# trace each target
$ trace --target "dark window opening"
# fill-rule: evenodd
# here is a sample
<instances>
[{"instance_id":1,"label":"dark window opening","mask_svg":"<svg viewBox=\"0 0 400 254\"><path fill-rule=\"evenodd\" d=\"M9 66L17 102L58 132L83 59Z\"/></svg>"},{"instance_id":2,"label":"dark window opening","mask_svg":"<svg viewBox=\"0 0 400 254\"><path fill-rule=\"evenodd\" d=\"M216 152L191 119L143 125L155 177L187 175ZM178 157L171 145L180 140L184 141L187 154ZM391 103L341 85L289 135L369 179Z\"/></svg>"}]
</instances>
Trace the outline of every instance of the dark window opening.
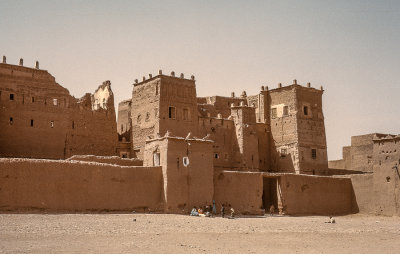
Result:
<instances>
[{"instance_id":1,"label":"dark window opening","mask_svg":"<svg viewBox=\"0 0 400 254\"><path fill-rule=\"evenodd\" d=\"M31 99L32 104L33 102L34 104L35 99L33 96Z\"/></svg>"},{"instance_id":2,"label":"dark window opening","mask_svg":"<svg viewBox=\"0 0 400 254\"><path fill-rule=\"evenodd\" d=\"M31 127L35 126L34 125L34 121L35 120L31 119L30 124Z\"/></svg>"},{"instance_id":3,"label":"dark window opening","mask_svg":"<svg viewBox=\"0 0 400 254\"><path fill-rule=\"evenodd\" d=\"M13 125L13 117L10 117L9 120L9 124L12 125Z\"/></svg>"},{"instance_id":4,"label":"dark window opening","mask_svg":"<svg viewBox=\"0 0 400 254\"><path fill-rule=\"evenodd\" d=\"M281 151L281 155L280 153L281 157L286 157L287 153L287 149L286 148L282 148Z\"/></svg>"},{"instance_id":5,"label":"dark window opening","mask_svg":"<svg viewBox=\"0 0 400 254\"><path fill-rule=\"evenodd\" d=\"M174 107L169 107L169 119L175 119L176 117L176 108Z\"/></svg>"},{"instance_id":6,"label":"dark window opening","mask_svg":"<svg viewBox=\"0 0 400 254\"><path fill-rule=\"evenodd\" d=\"M72 129L74 129L74 121L72 121Z\"/></svg>"},{"instance_id":7,"label":"dark window opening","mask_svg":"<svg viewBox=\"0 0 400 254\"><path fill-rule=\"evenodd\" d=\"M10 100L14 100L14 94L10 94Z\"/></svg>"},{"instance_id":8,"label":"dark window opening","mask_svg":"<svg viewBox=\"0 0 400 254\"><path fill-rule=\"evenodd\" d=\"M215 153L214 156L215 159L218 159L219 158L219 154L217 153Z\"/></svg>"},{"instance_id":9,"label":"dark window opening","mask_svg":"<svg viewBox=\"0 0 400 254\"><path fill-rule=\"evenodd\" d=\"M289 114L288 115L289 110L288 106L284 106L283 110L283 114L284 116L288 116Z\"/></svg>"},{"instance_id":10,"label":"dark window opening","mask_svg":"<svg viewBox=\"0 0 400 254\"><path fill-rule=\"evenodd\" d=\"M123 155L122 153L122 158L127 158L127 154L125 152Z\"/></svg>"},{"instance_id":11,"label":"dark window opening","mask_svg":"<svg viewBox=\"0 0 400 254\"><path fill-rule=\"evenodd\" d=\"M304 115L308 115L308 106L304 106L303 110L304 114Z\"/></svg>"},{"instance_id":12,"label":"dark window opening","mask_svg":"<svg viewBox=\"0 0 400 254\"><path fill-rule=\"evenodd\" d=\"M317 150L316 149L312 149L311 152L312 158L315 159L317 158Z\"/></svg>"}]
</instances>

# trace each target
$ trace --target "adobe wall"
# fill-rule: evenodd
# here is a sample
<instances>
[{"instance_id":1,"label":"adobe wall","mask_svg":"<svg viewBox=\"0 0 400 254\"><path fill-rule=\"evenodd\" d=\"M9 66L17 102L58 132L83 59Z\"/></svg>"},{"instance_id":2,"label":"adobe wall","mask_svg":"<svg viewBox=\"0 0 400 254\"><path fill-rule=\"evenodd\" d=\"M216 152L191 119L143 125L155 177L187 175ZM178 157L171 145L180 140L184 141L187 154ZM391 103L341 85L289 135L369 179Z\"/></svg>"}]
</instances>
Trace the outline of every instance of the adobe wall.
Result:
<instances>
[{"instance_id":1,"label":"adobe wall","mask_svg":"<svg viewBox=\"0 0 400 254\"><path fill-rule=\"evenodd\" d=\"M143 161L135 158L134 159L122 158L118 156L104 156L84 155L75 155L71 157L66 160L81 161L96 162L109 164L123 166L143 166Z\"/></svg>"},{"instance_id":2,"label":"adobe wall","mask_svg":"<svg viewBox=\"0 0 400 254\"><path fill-rule=\"evenodd\" d=\"M201 104L199 105L200 111L202 111L206 113L202 116L215 117L219 114L221 114L223 118L228 118L231 114L231 105L232 103L238 106L242 102L246 102L246 98L232 97L214 96L210 96L212 97L197 97L197 103ZM210 114L208 116L207 113L208 113Z\"/></svg>"},{"instance_id":3,"label":"adobe wall","mask_svg":"<svg viewBox=\"0 0 400 254\"><path fill-rule=\"evenodd\" d=\"M127 167L87 162L42 160L0 158L0 210L5 211L37 210L62 211L158 211L162 208L161 202L162 176L161 167Z\"/></svg>"},{"instance_id":4,"label":"adobe wall","mask_svg":"<svg viewBox=\"0 0 400 254\"><path fill-rule=\"evenodd\" d=\"M200 206L211 205L214 190L213 181L213 174L214 170L212 156L212 141L195 139L188 139L167 136L160 138L146 141L144 165L147 166L155 165L154 156L159 153L160 158L160 164L162 167L164 183L164 189L163 194L166 206L164 211L178 213L189 213L193 206ZM187 157L189 164L185 165L184 158Z\"/></svg>"},{"instance_id":5,"label":"adobe wall","mask_svg":"<svg viewBox=\"0 0 400 254\"><path fill-rule=\"evenodd\" d=\"M118 138L119 141L123 141L123 138L125 138L125 142L130 142L131 138L131 131L132 133L131 127L132 123L131 114L131 107L132 101L130 98L129 100L125 100L119 103L118 106L117 126Z\"/></svg>"},{"instance_id":6,"label":"adobe wall","mask_svg":"<svg viewBox=\"0 0 400 254\"><path fill-rule=\"evenodd\" d=\"M222 203L227 207L233 207L236 213L245 214L263 214L264 210L263 209L262 197L263 193L263 178L261 173L226 171L215 173L214 180L214 199L219 209ZM228 214L230 210L226 209L226 213Z\"/></svg>"},{"instance_id":7,"label":"adobe wall","mask_svg":"<svg viewBox=\"0 0 400 254\"><path fill-rule=\"evenodd\" d=\"M287 174L280 176L278 181L279 189L278 197L279 197L278 205L280 210L283 210L285 214L296 215L312 215L310 214L323 215L346 214L352 213L353 202L352 187L351 180L346 178L327 177L302 175L292 175Z\"/></svg>"},{"instance_id":8,"label":"adobe wall","mask_svg":"<svg viewBox=\"0 0 400 254\"><path fill-rule=\"evenodd\" d=\"M78 100L71 96L67 90L55 82L55 78L46 71L1 63L0 68L0 129L0 157L15 157L63 159L75 154L115 155L116 144L117 140L115 114L113 96L109 80L103 83L94 95L88 94ZM105 95L109 96L105 102L96 110L92 110L94 105L93 98L98 94L99 98L106 99Z\"/></svg>"}]
</instances>

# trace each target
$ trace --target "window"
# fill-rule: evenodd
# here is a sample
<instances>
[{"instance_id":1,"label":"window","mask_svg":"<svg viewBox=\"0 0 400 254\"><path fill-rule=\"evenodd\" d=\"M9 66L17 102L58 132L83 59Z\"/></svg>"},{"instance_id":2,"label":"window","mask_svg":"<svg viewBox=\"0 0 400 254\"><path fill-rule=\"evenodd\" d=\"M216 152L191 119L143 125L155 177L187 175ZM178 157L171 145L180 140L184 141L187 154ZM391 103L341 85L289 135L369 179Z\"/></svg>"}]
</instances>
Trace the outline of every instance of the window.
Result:
<instances>
[{"instance_id":1,"label":"window","mask_svg":"<svg viewBox=\"0 0 400 254\"><path fill-rule=\"evenodd\" d=\"M289 114L289 112L288 114L289 110L288 106L284 106L283 109L283 116L288 116Z\"/></svg>"},{"instance_id":2,"label":"window","mask_svg":"<svg viewBox=\"0 0 400 254\"><path fill-rule=\"evenodd\" d=\"M308 106L304 106L303 109L304 115L308 115Z\"/></svg>"},{"instance_id":3,"label":"window","mask_svg":"<svg viewBox=\"0 0 400 254\"><path fill-rule=\"evenodd\" d=\"M31 102L34 103L35 99L34 97L31 97Z\"/></svg>"},{"instance_id":4,"label":"window","mask_svg":"<svg viewBox=\"0 0 400 254\"><path fill-rule=\"evenodd\" d=\"M287 153L287 149L286 148L282 148L281 151L281 155L280 153L281 157L286 157Z\"/></svg>"},{"instance_id":5,"label":"window","mask_svg":"<svg viewBox=\"0 0 400 254\"><path fill-rule=\"evenodd\" d=\"M58 100L57 99L53 99L53 105L56 106L58 105Z\"/></svg>"},{"instance_id":6,"label":"window","mask_svg":"<svg viewBox=\"0 0 400 254\"><path fill-rule=\"evenodd\" d=\"M311 149L311 153L312 159L316 159L317 157L317 150L315 149Z\"/></svg>"},{"instance_id":7,"label":"window","mask_svg":"<svg viewBox=\"0 0 400 254\"><path fill-rule=\"evenodd\" d=\"M128 158L128 157L127 153L123 153L122 156L122 158Z\"/></svg>"},{"instance_id":8,"label":"window","mask_svg":"<svg viewBox=\"0 0 400 254\"><path fill-rule=\"evenodd\" d=\"M9 120L9 124L12 125L13 125L13 117L10 117Z\"/></svg>"},{"instance_id":9,"label":"window","mask_svg":"<svg viewBox=\"0 0 400 254\"><path fill-rule=\"evenodd\" d=\"M73 130L75 126L74 125L74 121L72 121L72 128Z\"/></svg>"},{"instance_id":10,"label":"window","mask_svg":"<svg viewBox=\"0 0 400 254\"><path fill-rule=\"evenodd\" d=\"M14 94L10 94L10 100L14 100Z\"/></svg>"},{"instance_id":11,"label":"window","mask_svg":"<svg viewBox=\"0 0 400 254\"><path fill-rule=\"evenodd\" d=\"M35 120L31 119L30 124L31 127L35 126L34 125L34 121Z\"/></svg>"},{"instance_id":12,"label":"window","mask_svg":"<svg viewBox=\"0 0 400 254\"><path fill-rule=\"evenodd\" d=\"M176 117L176 108L174 107L169 107L169 119L175 119Z\"/></svg>"},{"instance_id":13,"label":"window","mask_svg":"<svg viewBox=\"0 0 400 254\"><path fill-rule=\"evenodd\" d=\"M277 108L272 108L271 111L271 118L273 119L277 117Z\"/></svg>"},{"instance_id":14,"label":"window","mask_svg":"<svg viewBox=\"0 0 400 254\"><path fill-rule=\"evenodd\" d=\"M184 108L183 111L183 120L189 120L189 110L186 108Z\"/></svg>"},{"instance_id":15,"label":"window","mask_svg":"<svg viewBox=\"0 0 400 254\"><path fill-rule=\"evenodd\" d=\"M215 153L214 156L215 159L218 159L219 158L219 154L217 153Z\"/></svg>"},{"instance_id":16,"label":"window","mask_svg":"<svg viewBox=\"0 0 400 254\"><path fill-rule=\"evenodd\" d=\"M53 128L54 126L54 121L50 121L50 127Z\"/></svg>"}]
</instances>

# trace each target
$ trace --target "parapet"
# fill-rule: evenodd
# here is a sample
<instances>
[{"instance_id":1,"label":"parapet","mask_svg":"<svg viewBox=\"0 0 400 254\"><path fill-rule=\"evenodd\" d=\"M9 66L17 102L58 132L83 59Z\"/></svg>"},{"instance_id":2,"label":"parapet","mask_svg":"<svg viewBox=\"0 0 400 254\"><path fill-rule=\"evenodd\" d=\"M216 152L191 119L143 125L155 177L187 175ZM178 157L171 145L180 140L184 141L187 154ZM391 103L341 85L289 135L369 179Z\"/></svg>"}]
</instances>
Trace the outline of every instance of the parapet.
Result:
<instances>
[{"instance_id":1,"label":"parapet","mask_svg":"<svg viewBox=\"0 0 400 254\"><path fill-rule=\"evenodd\" d=\"M170 76L166 75L163 74L162 70L158 70L158 75L148 74L149 78L147 80L145 76L143 76L142 81L143 82L139 82L138 78L134 80L134 86L138 86L156 79L159 78L172 78L178 80L183 80L188 81L195 82L195 76L193 75L191 75L190 79L185 78L185 77L184 73L181 73L179 77L176 77L175 73L176 72L172 71Z\"/></svg>"}]
</instances>

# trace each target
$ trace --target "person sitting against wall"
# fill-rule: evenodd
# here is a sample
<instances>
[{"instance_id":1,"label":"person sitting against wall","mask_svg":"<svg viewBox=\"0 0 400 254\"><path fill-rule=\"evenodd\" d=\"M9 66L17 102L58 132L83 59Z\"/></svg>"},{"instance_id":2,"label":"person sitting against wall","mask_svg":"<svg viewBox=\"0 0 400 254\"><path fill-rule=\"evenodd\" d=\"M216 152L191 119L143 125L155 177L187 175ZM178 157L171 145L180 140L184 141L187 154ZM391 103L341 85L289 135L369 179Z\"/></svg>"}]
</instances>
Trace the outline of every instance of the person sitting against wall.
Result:
<instances>
[{"instance_id":1,"label":"person sitting against wall","mask_svg":"<svg viewBox=\"0 0 400 254\"><path fill-rule=\"evenodd\" d=\"M190 216L199 216L199 214L196 207L194 207L191 211Z\"/></svg>"}]
</instances>

